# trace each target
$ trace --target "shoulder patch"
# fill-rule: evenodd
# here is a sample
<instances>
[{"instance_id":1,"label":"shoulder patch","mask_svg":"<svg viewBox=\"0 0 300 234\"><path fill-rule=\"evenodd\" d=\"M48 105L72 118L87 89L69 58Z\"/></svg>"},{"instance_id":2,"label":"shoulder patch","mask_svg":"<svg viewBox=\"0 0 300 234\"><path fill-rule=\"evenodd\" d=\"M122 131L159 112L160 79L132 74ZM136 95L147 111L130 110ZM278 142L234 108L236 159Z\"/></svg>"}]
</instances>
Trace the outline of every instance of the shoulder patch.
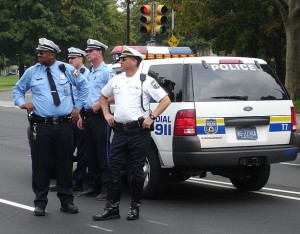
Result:
<instances>
[{"instance_id":1,"label":"shoulder patch","mask_svg":"<svg viewBox=\"0 0 300 234\"><path fill-rule=\"evenodd\" d=\"M116 76L116 72L115 71L111 71L110 74L110 78L114 78L112 77Z\"/></svg>"},{"instance_id":2,"label":"shoulder patch","mask_svg":"<svg viewBox=\"0 0 300 234\"><path fill-rule=\"evenodd\" d=\"M156 80L153 80L151 83L151 84L154 89L156 89L160 88L160 85L158 84Z\"/></svg>"},{"instance_id":3,"label":"shoulder patch","mask_svg":"<svg viewBox=\"0 0 300 234\"><path fill-rule=\"evenodd\" d=\"M79 77L80 74L77 69L74 69L72 72L72 73L75 78Z\"/></svg>"}]
</instances>

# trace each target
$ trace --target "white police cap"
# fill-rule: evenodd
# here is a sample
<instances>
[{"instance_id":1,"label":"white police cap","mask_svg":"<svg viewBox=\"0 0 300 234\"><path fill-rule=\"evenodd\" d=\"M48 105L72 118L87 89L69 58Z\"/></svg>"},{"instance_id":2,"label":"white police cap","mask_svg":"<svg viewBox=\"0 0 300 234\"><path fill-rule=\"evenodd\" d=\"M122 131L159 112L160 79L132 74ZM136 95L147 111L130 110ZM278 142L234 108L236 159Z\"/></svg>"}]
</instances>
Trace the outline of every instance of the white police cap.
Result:
<instances>
[{"instance_id":1,"label":"white police cap","mask_svg":"<svg viewBox=\"0 0 300 234\"><path fill-rule=\"evenodd\" d=\"M121 55L120 54L120 58L125 57L130 57L128 56L134 57L138 59L143 60L145 58L141 53L136 50L125 45L123 48L123 51Z\"/></svg>"},{"instance_id":2,"label":"white police cap","mask_svg":"<svg viewBox=\"0 0 300 234\"><path fill-rule=\"evenodd\" d=\"M68 50L68 58L81 57L82 57L86 56L86 52L78 48L72 47L71 46Z\"/></svg>"},{"instance_id":3,"label":"white police cap","mask_svg":"<svg viewBox=\"0 0 300 234\"><path fill-rule=\"evenodd\" d=\"M51 51L56 53L60 53L61 51L59 47L52 41L45 38L40 38L39 40L39 44L37 48L35 49L38 51Z\"/></svg>"},{"instance_id":4,"label":"white police cap","mask_svg":"<svg viewBox=\"0 0 300 234\"><path fill-rule=\"evenodd\" d=\"M96 40L92 39L88 39L87 42L87 48L85 49L86 51L96 49L105 50L109 47L104 44Z\"/></svg>"}]
</instances>

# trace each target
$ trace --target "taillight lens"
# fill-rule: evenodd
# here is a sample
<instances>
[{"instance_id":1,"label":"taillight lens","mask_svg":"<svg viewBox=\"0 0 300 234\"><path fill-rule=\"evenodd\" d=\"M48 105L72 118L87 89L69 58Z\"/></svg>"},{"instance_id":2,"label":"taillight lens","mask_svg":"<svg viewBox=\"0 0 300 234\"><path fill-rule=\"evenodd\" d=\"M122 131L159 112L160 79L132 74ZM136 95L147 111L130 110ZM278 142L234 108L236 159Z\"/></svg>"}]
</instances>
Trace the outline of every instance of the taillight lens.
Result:
<instances>
[{"instance_id":1,"label":"taillight lens","mask_svg":"<svg viewBox=\"0 0 300 234\"><path fill-rule=\"evenodd\" d=\"M295 132L297 128L297 124L296 115L295 108L293 107L291 107L291 120L292 128L292 132Z\"/></svg>"},{"instance_id":2,"label":"taillight lens","mask_svg":"<svg viewBox=\"0 0 300 234\"><path fill-rule=\"evenodd\" d=\"M177 112L175 120L174 129L174 136L196 136L197 134L196 127L197 127L196 123L196 119L195 110L193 109L189 110L181 110Z\"/></svg>"}]
</instances>

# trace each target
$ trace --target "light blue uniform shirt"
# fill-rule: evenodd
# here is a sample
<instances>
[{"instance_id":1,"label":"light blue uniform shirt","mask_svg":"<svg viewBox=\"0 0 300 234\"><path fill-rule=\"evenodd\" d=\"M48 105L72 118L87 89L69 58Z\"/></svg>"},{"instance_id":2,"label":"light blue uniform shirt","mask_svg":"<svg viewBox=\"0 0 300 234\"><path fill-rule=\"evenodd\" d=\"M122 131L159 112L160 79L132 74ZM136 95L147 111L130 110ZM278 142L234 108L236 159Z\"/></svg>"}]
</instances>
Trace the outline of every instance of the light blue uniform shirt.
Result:
<instances>
[{"instance_id":1,"label":"light blue uniform shirt","mask_svg":"<svg viewBox=\"0 0 300 234\"><path fill-rule=\"evenodd\" d=\"M89 92L88 97L84 106L85 109L91 109L92 105L97 102L99 102L99 98L101 93L102 88L107 84L110 79L112 74L113 74L113 71L109 68L107 66L103 61L96 69L92 68L90 74L88 78L89 84Z\"/></svg>"},{"instance_id":2,"label":"light blue uniform shirt","mask_svg":"<svg viewBox=\"0 0 300 234\"><path fill-rule=\"evenodd\" d=\"M46 66L39 63L36 64L27 69L21 78L16 84L13 89L13 97L15 105L20 106L25 103L25 94L30 88L32 95L32 102L34 106L34 112L35 114L45 118L50 117L55 117L64 116L70 114L73 109L73 105L70 87L70 83L78 88L78 98L75 107L81 109L87 98L89 89L87 81L82 74L73 72L75 68L71 65L64 62L66 69L65 75L59 68L59 65L63 62L57 61L50 67L61 103L59 106L55 106L47 76Z\"/></svg>"},{"instance_id":3,"label":"light blue uniform shirt","mask_svg":"<svg viewBox=\"0 0 300 234\"><path fill-rule=\"evenodd\" d=\"M78 71L83 75L85 79L87 79L90 73L90 70L83 65ZM72 85L73 96L74 98L75 103L77 103L78 97L78 92L76 86Z\"/></svg>"}]
</instances>

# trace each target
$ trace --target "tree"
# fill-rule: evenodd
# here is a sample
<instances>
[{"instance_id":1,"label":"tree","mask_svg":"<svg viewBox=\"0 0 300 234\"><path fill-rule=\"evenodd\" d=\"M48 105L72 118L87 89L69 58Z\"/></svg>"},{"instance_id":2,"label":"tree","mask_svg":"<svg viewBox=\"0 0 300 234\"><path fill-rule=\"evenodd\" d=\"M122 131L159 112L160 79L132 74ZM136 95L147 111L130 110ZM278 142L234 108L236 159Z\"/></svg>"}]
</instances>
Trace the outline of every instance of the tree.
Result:
<instances>
[{"instance_id":1,"label":"tree","mask_svg":"<svg viewBox=\"0 0 300 234\"><path fill-rule=\"evenodd\" d=\"M178 35L183 35L185 40L197 41L197 39L204 39L204 43L197 42L193 45L200 47L205 46L205 41L210 45L214 52L218 54L260 57L268 61L275 70L280 79L284 82L287 89L292 99L300 99L300 84L299 80L300 68L300 6L299 0L242 0L238 1L232 0L201 0L197 1L189 0L165 0L176 10L175 31Z\"/></svg>"},{"instance_id":2,"label":"tree","mask_svg":"<svg viewBox=\"0 0 300 234\"><path fill-rule=\"evenodd\" d=\"M299 45L300 37L300 0L268 0L272 2L278 9L282 17L285 29L286 35L286 74L285 85L292 99L300 99L300 84L299 80L300 68L300 43Z\"/></svg>"},{"instance_id":3,"label":"tree","mask_svg":"<svg viewBox=\"0 0 300 234\"><path fill-rule=\"evenodd\" d=\"M109 0L91 0L87 1L73 0L2 0L0 3L0 56L7 58L7 64L19 64L21 75L25 65L29 66L35 63L35 49L38 42L38 38L45 37L52 40L60 46L62 53L58 55L63 59L67 57L67 48L73 46L82 48L86 48L86 42L88 38L98 39L109 46L113 46L119 42L119 38L118 34L124 32L120 22L118 21L122 14L118 12L116 3Z\"/></svg>"}]
</instances>

